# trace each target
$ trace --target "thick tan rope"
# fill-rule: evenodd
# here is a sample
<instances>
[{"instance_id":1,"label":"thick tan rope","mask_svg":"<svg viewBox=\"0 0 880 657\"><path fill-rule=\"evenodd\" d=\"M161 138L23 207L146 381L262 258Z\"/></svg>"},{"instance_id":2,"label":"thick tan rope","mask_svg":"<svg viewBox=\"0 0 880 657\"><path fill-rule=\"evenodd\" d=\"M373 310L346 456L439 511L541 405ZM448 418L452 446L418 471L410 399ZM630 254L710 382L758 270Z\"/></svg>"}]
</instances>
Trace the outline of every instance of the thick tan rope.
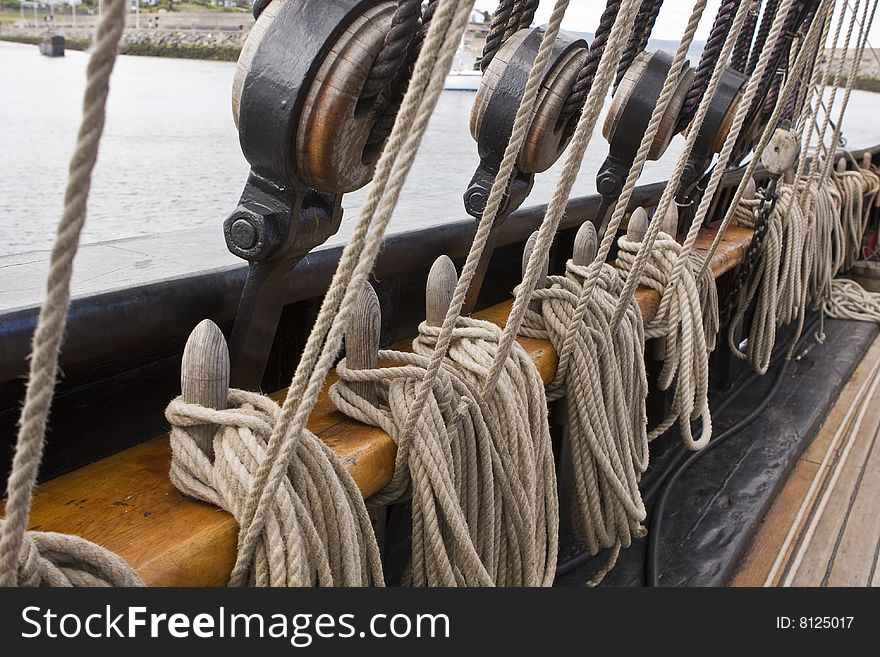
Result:
<instances>
[{"instance_id":1,"label":"thick tan rope","mask_svg":"<svg viewBox=\"0 0 880 657\"><path fill-rule=\"evenodd\" d=\"M589 312L580 324L572 364L563 386L550 396L566 396L568 444L574 475L572 522L574 535L583 541L591 555L604 548L614 548L609 565L590 584L597 584L614 563L621 547L629 547L633 539L643 536L646 513L638 484L648 464L648 450L646 409L647 383L644 360L644 335L640 308L633 298L619 330L612 332L610 321L623 284L614 268L607 264L603 269ZM566 276L550 276L548 288L537 290L532 297L541 301L541 313L529 311L520 333L529 337L550 340L558 350L564 339L588 272L587 267L568 261Z\"/></svg>"},{"instance_id":2,"label":"thick tan rope","mask_svg":"<svg viewBox=\"0 0 880 657\"><path fill-rule=\"evenodd\" d=\"M247 500L242 511L237 558L230 584L241 584L249 580L254 555L260 540L272 500L285 480L286 472L327 375L332 367L357 296L372 268L390 218L452 63L473 6L473 0L451 0L440 4L432 20L391 134L377 165L372 188L345 248L302 355L268 444L265 457L257 471Z\"/></svg>"},{"instance_id":3,"label":"thick tan rope","mask_svg":"<svg viewBox=\"0 0 880 657\"><path fill-rule=\"evenodd\" d=\"M708 354L701 296L716 309L707 311L717 317L717 295L714 291L714 278L710 271L703 275L701 285L707 288L702 295L694 271L700 267L701 261L689 261L689 266L680 271L678 284L674 287L670 302L662 315L658 313L645 328L646 338L664 337L666 341L664 360L658 383L660 390L669 389L675 383L670 412L659 425L649 432L647 439L651 440L663 434L678 420L683 442L688 449L701 450L711 439L711 416L708 403ZM668 289L683 247L667 234L660 232L638 283L662 294ZM627 281L634 276L633 267L642 244L622 235L618 242L620 248L616 265ZM694 440L690 421L702 419L702 429L699 439Z\"/></svg>"},{"instance_id":4,"label":"thick tan rope","mask_svg":"<svg viewBox=\"0 0 880 657\"><path fill-rule=\"evenodd\" d=\"M54 393L59 355L70 301L70 284L73 264L85 219L92 174L104 125L109 82L117 54L117 47L124 26L125 6L123 0L108 0L97 27L94 50L88 65L82 119L66 186L64 207L50 261L46 298L42 306L34 338L26 396L21 416L13 463L7 486L8 494L5 517L0 525L0 586L51 584L56 585L136 585L142 583L136 573L118 556L79 538L61 535L26 532L34 489L45 443L46 425Z\"/></svg>"},{"instance_id":5,"label":"thick tan rope","mask_svg":"<svg viewBox=\"0 0 880 657\"><path fill-rule=\"evenodd\" d=\"M379 358L394 362L395 366L364 370L350 370L344 360L336 367L341 380L330 389L331 399L344 414L387 431L399 446L392 482L370 500L370 504L388 504L412 497L412 557L403 583L421 586L550 586L554 579L558 545L558 505L555 474L543 384L529 356L519 345L512 351L492 397L481 395L489 365L498 347L500 329L492 323L460 317L451 344L413 431L404 431L426 373L441 329L422 324L412 352L380 351ZM352 384L367 381L376 385L381 403L377 408L358 395Z\"/></svg>"},{"instance_id":6,"label":"thick tan rope","mask_svg":"<svg viewBox=\"0 0 880 657\"><path fill-rule=\"evenodd\" d=\"M306 431L299 442L286 478L273 501L255 556L249 584L259 586L382 586L383 578L378 546L360 491L345 467L329 448L311 432ZM226 410L215 410L184 402L179 398L171 402L166 410L166 416L172 428L170 440L172 451L171 481L181 492L224 509L238 520L258 465L265 457L266 446L281 410L275 402L261 394L231 389ZM187 431L191 426L218 425L213 442L213 459L209 458Z\"/></svg>"}]
</instances>

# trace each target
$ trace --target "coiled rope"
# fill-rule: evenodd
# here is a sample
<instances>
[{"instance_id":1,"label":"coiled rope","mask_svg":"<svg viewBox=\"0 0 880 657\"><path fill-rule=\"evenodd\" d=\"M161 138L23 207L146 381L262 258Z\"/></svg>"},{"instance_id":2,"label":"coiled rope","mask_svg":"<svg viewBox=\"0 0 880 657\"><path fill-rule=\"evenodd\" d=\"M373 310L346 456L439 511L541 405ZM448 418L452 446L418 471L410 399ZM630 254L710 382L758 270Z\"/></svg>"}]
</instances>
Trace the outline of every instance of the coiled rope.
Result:
<instances>
[{"instance_id":1,"label":"coiled rope","mask_svg":"<svg viewBox=\"0 0 880 657\"><path fill-rule=\"evenodd\" d=\"M311 432L304 431L286 476L273 501L254 558L249 585L262 586L382 586L383 578L378 546L361 493L345 467L329 448ZM256 470L265 457L266 447L281 410L275 402L261 394L231 389L226 410L210 409L176 399L166 408L166 417L172 428L170 440L172 451L171 482L183 493L217 506L231 513L239 522ZM186 429L206 424L219 425L213 440L213 459L205 454Z\"/></svg>"},{"instance_id":2,"label":"coiled rope","mask_svg":"<svg viewBox=\"0 0 880 657\"><path fill-rule=\"evenodd\" d=\"M31 503L44 447L47 421L54 393L58 362L70 300L70 284L73 263L85 219L92 174L104 125L106 101L119 40L124 26L125 4L122 0L108 0L97 26L93 53L89 60L81 123L67 181L64 206L50 260L46 298L42 306L33 342L26 396L21 414L14 458L7 485L8 495L4 518L0 523L0 586L28 585L79 586L115 585L133 586L142 585L140 578L120 557L92 543L76 537L53 533L27 532Z\"/></svg>"},{"instance_id":3,"label":"coiled rope","mask_svg":"<svg viewBox=\"0 0 880 657\"><path fill-rule=\"evenodd\" d=\"M667 390L675 383L670 412L659 425L648 433L648 440L652 440L665 432L678 420L684 445L692 450L702 449L711 439L711 415L708 402L708 352L701 297L705 300L708 313L717 319L717 294L713 275L709 270L701 276L699 288L694 273L703 264L700 260L680 271L677 284L670 285L683 247L672 237L660 231L638 283L663 295L671 292L667 306L657 314L645 328L646 338L665 337L666 345L663 366L658 379L658 388ZM641 243L622 235L618 241L619 249L616 265L625 279L629 280ZM702 428L699 439L694 440L690 421L701 418ZM692 253L690 258L698 258L697 254Z\"/></svg>"},{"instance_id":4,"label":"coiled rope","mask_svg":"<svg viewBox=\"0 0 880 657\"><path fill-rule=\"evenodd\" d=\"M412 556L402 583L419 586L550 586L554 579L558 545L558 499L543 384L528 354L517 344L491 396L482 395L485 377L497 347L500 330L495 324L469 318L459 318L450 348L423 407L419 411L414 431L404 431L441 329L422 323L411 353L382 350L378 358L394 363L389 367L353 370L344 359L337 367L340 379L330 390L330 398L344 414L386 431L399 446L392 481L369 501L373 504L389 504L412 497ZM356 384L366 382L375 386L382 406L375 406L357 393ZM454 412L464 406L466 413Z\"/></svg>"},{"instance_id":5,"label":"coiled rope","mask_svg":"<svg viewBox=\"0 0 880 657\"><path fill-rule=\"evenodd\" d=\"M629 547L634 539L643 537L646 514L638 484L648 464L648 448L645 401L647 392L644 358L644 334L640 307L632 299L620 331L612 331L610 323L622 284L614 268L606 264L599 279L594 304L579 327L572 366L562 388L548 393L550 399L565 395L568 444L574 475L572 526L574 535L584 542L591 555L604 548L613 548L609 562L589 584L596 585L615 564L620 549ZM522 335L551 341L558 351L563 342L587 274L587 267L570 259L566 267L566 276L549 276L547 288L536 290L533 297L541 306L541 313L530 311L520 331Z\"/></svg>"}]
</instances>

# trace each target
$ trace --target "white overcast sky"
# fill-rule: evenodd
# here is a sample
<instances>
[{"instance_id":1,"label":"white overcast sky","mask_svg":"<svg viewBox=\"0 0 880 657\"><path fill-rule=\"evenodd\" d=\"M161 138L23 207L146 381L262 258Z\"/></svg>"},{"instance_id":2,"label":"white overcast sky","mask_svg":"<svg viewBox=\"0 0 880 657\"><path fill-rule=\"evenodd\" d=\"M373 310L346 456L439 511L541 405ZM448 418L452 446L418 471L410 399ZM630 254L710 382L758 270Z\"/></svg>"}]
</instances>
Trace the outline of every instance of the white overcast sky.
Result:
<instances>
[{"instance_id":1,"label":"white overcast sky","mask_svg":"<svg viewBox=\"0 0 880 657\"><path fill-rule=\"evenodd\" d=\"M694 0L665 0L652 34L654 38L674 40L680 39L694 4ZM563 28L576 31L593 32L605 6L605 0L572 0L567 10L563 24ZM706 40L721 0L709 0L695 38L699 40ZM555 3L553 0L542 0L536 18L536 23L541 24L547 21ZM869 40L875 48L880 47L880 16L877 16L869 33ZM476 0L476 9L493 11L497 4L497 0ZM836 4L839 8L844 0L835 0ZM862 12L859 8L859 20Z\"/></svg>"}]
</instances>

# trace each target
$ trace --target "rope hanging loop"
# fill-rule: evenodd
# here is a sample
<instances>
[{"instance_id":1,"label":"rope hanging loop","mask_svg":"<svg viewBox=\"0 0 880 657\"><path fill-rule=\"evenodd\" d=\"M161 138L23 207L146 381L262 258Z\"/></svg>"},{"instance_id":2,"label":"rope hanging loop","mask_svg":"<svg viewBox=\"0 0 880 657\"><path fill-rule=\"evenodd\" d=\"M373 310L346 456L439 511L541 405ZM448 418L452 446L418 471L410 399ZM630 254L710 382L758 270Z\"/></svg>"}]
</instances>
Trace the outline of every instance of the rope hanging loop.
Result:
<instances>
[{"instance_id":1,"label":"rope hanging loop","mask_svg":"<svg viewBox=\"0 0 880 657\"><path fill-rule=\"evenodd\" d=\"M638 485L640 479L648 464L648 448L645 405L647 386L644 364L644 334L640 309L635 299L630 300L624 320L617 331L612 331L611 322L623 283L612 266L606 263L582 322L577 325L571 365L564 380L553 382L547 395L551 398L564 397L565 431L561 448L562 458L570 462L571 477L559 484L571 486L571 532L593 554L604 548L613 548L612 558L593 585L612 567L620 548L629 546L633 539L644 535L642 524L646 516ZM539 307L529 312L520 331L521 335L550 340L559 352L565 339L598 247L598 240L594 225L587 221L576 234L572 259L568 262L565 276L551 276L536 288L533 298Z\"/></svg>"},{"instance_id":2,"label":"rope hanging loop","mask_svg":"<svg viewBox=\"0 0 880 657\"><path fill-rule=\"evenodd\" d=\"M678 421L684 445L692 450L702 449L711 439L711 416L708 403L708 357L714 344L707 336L717 331L717 294L712 273L708 271L698 278L695 273L701 269L702 258L692 251L686 266L680 273L678 283L672 290L665 311L659 312L645 327L645 338L665 338L663 366L659 376L658 386L662 391L674 387L670 413L660 424L648 433L648 440L652 440L663 434ZM638 282L639 285L654 290L663 297L669 284L682 247L672 236L660 231ZM646 213L632 213L627 233L618 239L619 250L615 266L625 280L631 272L640 248L642 237L647 232ZM699 438L694 438L690 422L696 419L702 419L702 430Z\"/></svg>"}]
</instances>

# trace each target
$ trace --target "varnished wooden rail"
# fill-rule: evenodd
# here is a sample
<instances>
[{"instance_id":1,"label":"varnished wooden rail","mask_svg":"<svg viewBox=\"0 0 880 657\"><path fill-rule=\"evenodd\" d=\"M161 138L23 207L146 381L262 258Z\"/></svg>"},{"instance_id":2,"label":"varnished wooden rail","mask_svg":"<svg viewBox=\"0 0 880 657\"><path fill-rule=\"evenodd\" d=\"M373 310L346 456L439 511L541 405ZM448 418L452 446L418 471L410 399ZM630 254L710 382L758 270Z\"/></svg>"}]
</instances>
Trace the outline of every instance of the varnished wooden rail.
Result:
<instances>
[{"instance_id":1,"label":"varnished wooden rail","mask_svg":"<svg viewBox=\"0 0 880 657\"><path fill-rule=\"evenodd\" d=\"M237 525L229 514L205 503L186 498L176 491L168 479L170 449L166 434L40 485L36 493L31 518L31 529L76 534L120 554L138 571L149 586L204 586L223 585L229 577L236 549ZM341 457L365 497L377 492L391 479L396 449L392 439L381 430L354 421L340 414L328 399L325 388L307 426ZM716 278L737 265L751 239L751 230L731 226L710 266ZM532 357L545 383L555 375L557 356L550 342L520 337L520 343ZM643 288L636 295L645 319L651 319L658 308L659 295ZM502 326L510 311L510 301L480 312L476 315ZM704 230L695 248L705 250L714 235L714 230ZM271 395L277 400L282 399L286 390ZM327 387L336 379L331 375Z\"/></svg>"}]
</instances>

